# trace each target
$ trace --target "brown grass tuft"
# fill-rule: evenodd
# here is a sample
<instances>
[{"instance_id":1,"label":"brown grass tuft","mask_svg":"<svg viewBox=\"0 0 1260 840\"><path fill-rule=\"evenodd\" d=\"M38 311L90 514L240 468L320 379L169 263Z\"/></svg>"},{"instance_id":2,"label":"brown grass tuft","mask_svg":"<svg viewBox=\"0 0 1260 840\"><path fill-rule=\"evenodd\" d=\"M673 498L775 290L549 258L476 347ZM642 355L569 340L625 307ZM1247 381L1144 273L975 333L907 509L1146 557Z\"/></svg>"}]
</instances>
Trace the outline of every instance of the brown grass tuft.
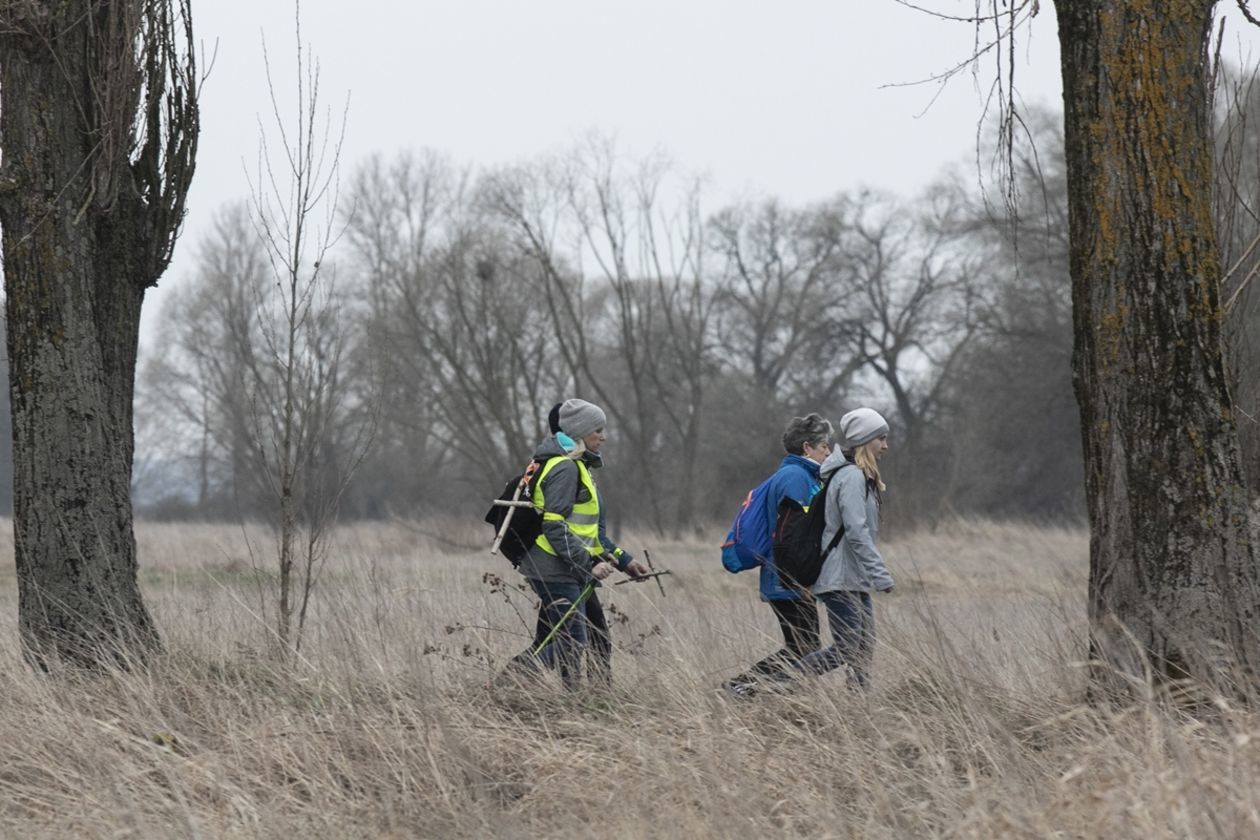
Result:
<instances>
[{"instance_id":1,"label":"brown grass tuft","mask_svg":"<svg viewBox=\"0 0 1260 840\"><path fill-rule=\"evenodd\" d=\"M608 587L603 595L618 610L616 684L610 692L567 695L553 680L487 690L484 685L527 640L532 603L505 562L400 526L340 530L300 660L286 665L274 658L264 590L240 529L146 524L139 531L144 585L169 651L146 671L126 674L37 676L24 666L17 650L12 565L4 578L0 689L7 700L0 724L0 835L31 837L728 837L802 835L826 837L994 837L1237 838L1260 833L1253 793L1260 770L1260 717L1227 708L1211 725L1182 720L1149 706L1107 713L1082 704L1087 539L1080 531L962 522L887 545L899 593L878 602L879 641L874 686L867 696L847 692L842 675L827 676L786 693L735 702L717 692L719 682L776 646L774 619L756 597L755 577L721 571L714 544L658 544L653 558L674 571L664 601L651 586Z\"/></svg>"}]
</instances>

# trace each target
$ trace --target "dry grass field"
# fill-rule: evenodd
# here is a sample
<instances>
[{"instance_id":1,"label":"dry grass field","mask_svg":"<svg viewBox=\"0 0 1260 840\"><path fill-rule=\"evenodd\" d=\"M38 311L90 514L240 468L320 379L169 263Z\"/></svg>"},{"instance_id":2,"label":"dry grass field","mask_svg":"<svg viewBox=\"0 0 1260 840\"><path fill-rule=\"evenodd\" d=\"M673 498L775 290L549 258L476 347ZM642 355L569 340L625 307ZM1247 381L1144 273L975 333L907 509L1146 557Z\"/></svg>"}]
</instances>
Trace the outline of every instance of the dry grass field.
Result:
<instances>
[{"instance_id":1,"label":"dry grass field","mask_svg":"<svg viewBox=\"0 0 1260 840\"><path fill-rule=\"evenodd\" d=\"M532 604L505 563L482 549L456 550L399 526L339 530L300 659L286 666L276 659L242 531L231 527L139 525L143 584L168 648L150 669L123 674L37 676L23 665L16 643L16 600L7 524L0 576L0 836L29 838L682 837L1238 838L1259 836L1260 719L1227 708L1208 724L1180 719L1151 705L1104 713L1082 704L1086 538L1081 531L964 522L890 541L885 551L899 583L896 595L878 600L879 640L871 692L855 696L837 674L811 681L789 694L731 700L715 690L720 681L775 647L773 617L757 599L755 575L723 572L714 543L654 544L654 561L673 570L664 600L653 585L617 586L604 591L616 614L616 684L612 692L569 695L556 684L492 692L483 687L500 663L525 646ZM482 532L447 529L446 537L481 546Z\"/></svg>"}]
</instances>

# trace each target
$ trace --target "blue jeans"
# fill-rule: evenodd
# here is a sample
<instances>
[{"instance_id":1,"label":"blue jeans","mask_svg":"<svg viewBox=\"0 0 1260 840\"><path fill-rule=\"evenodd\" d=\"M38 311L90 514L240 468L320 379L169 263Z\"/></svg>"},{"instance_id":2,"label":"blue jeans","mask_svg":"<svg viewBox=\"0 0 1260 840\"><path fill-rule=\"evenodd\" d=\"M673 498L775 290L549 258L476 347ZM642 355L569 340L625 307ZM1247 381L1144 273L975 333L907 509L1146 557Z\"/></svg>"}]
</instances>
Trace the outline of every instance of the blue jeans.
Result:
<instances>
[{"instance_id":1,"label":"blue jeans","mask_svg":"<svg viewBox=\"0 0 1260 840\"><path fill-rule=\"evenodd\" d=\"M818 596L826 608L832 639L832 644L802 658L796 666L807 673L822 674L846 664L850 667L852 683L861 688L867 687L875 640L875 628L871 593L854 591L825 592Z\"/></svg>"},{"instance_id":2,"label":"blue jeans","mask_svg":"<svg viewBox=\"0 0 1260 840\"><path fill-rule=\"evenodd\" d=\"M580 683L581 659L587 640L587 622L583 611L580 607L565 619L564 616L580 597L583 587L576 582L566 581L545 581L530 579L529 582L540 599L538 622L539 640L546 637L556 625L560 625L549 643L538 654L539 658L546 667L559 671L562 680L566 687L574 688Z\"/></svg>"}]
</instances>

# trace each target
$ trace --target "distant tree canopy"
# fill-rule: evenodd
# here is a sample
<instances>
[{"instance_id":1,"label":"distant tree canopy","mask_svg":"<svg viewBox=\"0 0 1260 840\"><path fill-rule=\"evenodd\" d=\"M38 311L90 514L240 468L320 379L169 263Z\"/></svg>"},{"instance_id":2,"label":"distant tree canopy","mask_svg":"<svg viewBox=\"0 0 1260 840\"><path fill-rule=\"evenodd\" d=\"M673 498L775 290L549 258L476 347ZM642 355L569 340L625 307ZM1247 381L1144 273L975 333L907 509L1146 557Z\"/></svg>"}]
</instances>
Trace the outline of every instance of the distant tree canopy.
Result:
<instances>
[{"instance_id":1,"label":"distant tree canopy","mask_svg":"<svg viewBox=\"0 0 1260 840\"><path fill-rule=\"evenodd\" d=\"M469 515L533 449L553 401L577 393L604 405L610 416L608 491L618 516L667 532L727 519L740 494L777 463L781 428L794 415L816 410L834 418L859 403L875 405L891 418L895 453L886 462L896 504L888 509L894 526L950 514L1073 520L1085 513L1079 415L1072 389L1072 321L1064 150L1054 115L1028 115L1035 145L1015 149L1020 210L1016 228L961 178L945 179L911 201L861 191L805 208L766 198L702 213L699 195L685 177L658 161L627 160L599 143L509 169L478 174L434 153L368 160L350 181L356 213L338 252L338 293L357 324L346 388L376 380L384 397L375 445L343 505L351 516ZM169 299L161 320L163 354L146 365L142 403L180 408L149 471L176 482L140 488L164 515L230 516L250 509L258 478L241 425L245 405L239 370L253 364L248 310L231 302L254 282L262 252L249 230L228 211L201 244L201 269ZM349 399L346 412L365 410L365 401Z\"/></svg>"},{"instance_id":2,"label":"distant tree canopy","mask_svg":"<svg viewBox=\"0 0 1260 840\"><path fill-rule=\"evenodd\" d=\"M668 168L622 160L600 147L476 177L435 156L368 161L351 184L356 208L337 267L342 296L359 320L359 342L350 351L360 384L377 377L384 395L376 446L345 504L349 512L367 515L466 512L525 460L543 434L547 409L558 399L577 393L604 406L610 416L609 480L614 512L662 530L678 530L729 516L740 490L778 462L782 427L791 416L817 410L836 417L857 399L888 409L926 480L934 469L955 467L939 452L934 428L946 421L961 350L980 336L980 287L992 281L952 226L963 202L953 199L916 208L875 194L846 195L815 207L789 208L774 199L726 208L705 218L692 185ZM187 468L182 508L209 512L248 508L253 470L231 417L243 400L235 371L252 365L248 323L234 321L231 290L249 282L249 233L222 228L202 245L203 271L170 300L163 314L163 352L144 371L145 404L179 406L183 424L168 448ZM928 516L942 509L932 493L916 497Z\"/></svg>"}]
</instances>

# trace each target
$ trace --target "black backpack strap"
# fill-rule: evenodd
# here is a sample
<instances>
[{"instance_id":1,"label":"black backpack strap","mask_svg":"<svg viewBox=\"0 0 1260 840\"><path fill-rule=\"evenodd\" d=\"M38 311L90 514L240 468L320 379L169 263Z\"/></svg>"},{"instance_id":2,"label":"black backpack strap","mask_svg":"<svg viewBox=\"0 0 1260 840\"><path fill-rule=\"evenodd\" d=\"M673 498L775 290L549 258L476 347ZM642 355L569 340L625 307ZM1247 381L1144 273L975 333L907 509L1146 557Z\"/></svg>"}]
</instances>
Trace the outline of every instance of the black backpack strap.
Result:
<instances>
[{"instance_id":1,"label":"black backpack strap","mask_svg":"<svg viewBox=\"0 0 1260 840\"><path fill-rule=\"evenodd\" d=\"M844 537L845 529L842 518L835 533L824 550L821 555L824 560L835 549L839 542ZM847 466L857 466L849 462L839 468L829 476L824 484L824 493L829 486L832 480ZM824 517L825 515L825 507L826 495L824 495Z\"/></svg>"},{"instance_id":2,"label":"black backpack strap","mask_svg":"<svg viewBox=\"0 0 1260 840\"><path fill-rule=\"evenodd\" d=\"M823 560L835 549L839 542L843 537L845 530L844 525L842 520L835 534L822 554Z\"/></svg>"}]
</instances>

